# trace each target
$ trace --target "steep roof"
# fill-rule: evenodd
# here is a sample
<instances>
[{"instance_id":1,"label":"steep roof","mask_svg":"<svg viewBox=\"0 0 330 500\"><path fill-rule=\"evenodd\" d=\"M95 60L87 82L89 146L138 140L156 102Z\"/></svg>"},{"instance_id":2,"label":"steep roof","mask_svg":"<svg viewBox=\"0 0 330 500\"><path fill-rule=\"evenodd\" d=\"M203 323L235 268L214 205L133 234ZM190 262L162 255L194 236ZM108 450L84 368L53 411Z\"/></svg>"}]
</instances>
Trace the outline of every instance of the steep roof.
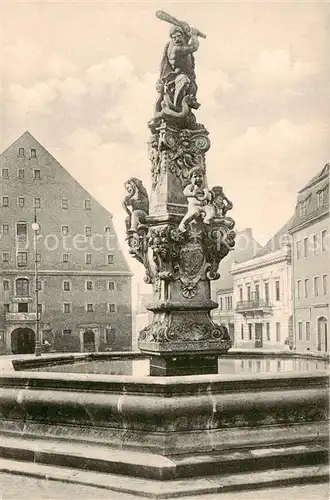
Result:
<instances>
[{"instance_id":1,"label":"steep roof","mask_svg":"<svg viewBox=\"0 0 330 500\"><path fill-rule=\"evenodd\" d=\"M328 177L329 177L329 163L328 163L324 165L324 167L318 173L318 174L313 177L303 188L298 191L298 193L301 193L306 190L314 186L315 185L319 182Z\"/></svg>"},{"instance_id":2,"label":"steep roof","mask_svg":"<svg viewBox=\"0 0 330 500\"><path fill-rule=\"evenodd\" d=\"M281 249L283 245L285 238L288 234L289 228L291 227L294 216L292 216L279 230L275 235L270 238L270 239L265 245L253 258L257 258L263 256Z\"/></svg>"},{"instance_id":3,"label":"steep roof","mask_svg":"<svg viewBox=\"0 0 330 500\"><path fill-rule=\"evenodd\" d=\"M236 246L224 259L220 264L219 267L220 278L218 280L211 282L211 287L212 297L215 298L217 292L233 288L233 277L231 273L232 263L234 262L243 262L254 257L255 253L261 249L261 246L253 237L251 228L247 228L237 233L236 240Z\"/></svg>"}]
</instances>

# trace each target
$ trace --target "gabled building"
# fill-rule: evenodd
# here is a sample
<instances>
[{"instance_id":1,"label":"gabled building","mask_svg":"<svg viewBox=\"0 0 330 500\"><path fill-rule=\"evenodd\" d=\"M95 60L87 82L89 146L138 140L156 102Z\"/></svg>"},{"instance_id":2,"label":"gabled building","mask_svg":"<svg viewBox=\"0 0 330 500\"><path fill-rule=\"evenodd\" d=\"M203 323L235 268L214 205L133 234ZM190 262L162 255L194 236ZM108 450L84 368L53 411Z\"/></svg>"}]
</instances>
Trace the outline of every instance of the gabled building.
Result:
<instances>
[{"instance_id":1,"label":"gabled building","mask_svg":"<svg viewBox=\"0 0 330 500\"><path fill-rule=\"evenodd\" d=\"M329 351L329 334L328 330L329 318L329 248L330 244L329 229L329 164L326 164L319 173L298 192L295 214L290 228L293 244L292 266L293 282L295 291L294 298L294 343L296 350L303 351L309 350L325 352Z\"/></svg>"},{"instance_id":2,"label":"gabled building","mask_svg":"<svg viewBox=\"0 0 330 500\"><path fill-rule=\"evenodd\" d=\"M120 248L114 228L111 214L94 199L53 157L29 132L26 132L2 153L0 169L0 352L13 353L34 352L36 337L36 320L39 320L41 339L52 350L82 351L105 350L123 350L131 348L132 326L131 295L131 272ZM36 247L32 225L35 220L39 226L36 236ZM37 282L35 274L35 259L37 263Z\"/></svg>"},{"instance_id":3,"label":"gabled building","mask_svg":"<svg viewBox=\"0 0 330 500\"><path fill-rule=\"evenodd\" d=\"M253 258L240 263L234 262L231 270L234 280L235 331L237 332L235 346L251 349L256 348L264 348L283 349L292 344L292 287L291 264L291 252L290 237L288 233L292 218L267 242L267 243Z\"/></svg>"}]
</instances>

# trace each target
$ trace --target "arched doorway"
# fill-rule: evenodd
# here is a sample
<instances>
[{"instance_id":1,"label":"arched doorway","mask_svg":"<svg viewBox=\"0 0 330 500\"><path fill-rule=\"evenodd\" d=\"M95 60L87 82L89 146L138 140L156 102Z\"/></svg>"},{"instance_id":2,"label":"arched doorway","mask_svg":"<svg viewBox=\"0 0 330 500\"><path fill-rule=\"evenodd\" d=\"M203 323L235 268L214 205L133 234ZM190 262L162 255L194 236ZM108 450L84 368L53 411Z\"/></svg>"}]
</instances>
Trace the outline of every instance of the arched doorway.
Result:
<instances>
[{"instance_id":1,"label":"arched doorway","mask_svg":"<svg viewBox=\"0 0 330 500\"><path fill-rule=\"evenodd\" d=\"M318 337L317 347L318 351L328 351L328 330L327 319L324 317L319 317L317 321L317 339Z\"/></svg>"},{"instance_id":2,"label":"arched doorway","mask_svg":"<svg viewBox=\"0 0 330 500\"><path fill-rule=\"evenodd\" d=\"M11 349L14 354L23 354L34 353L35 349L35 334L33 330L29 328L17 328L12 332L11 337Z\"/></svg>"},{"instance_id":3,"label":"arched doorway","mask_svg":"<svg viewBox=\"0 0 330 500\"><path fill-rule=\"evenodd\" d=\"M83 350L89 352L94 352L95 350L95 335L93 331L91 330L86 330L83 334Z\"/></svg>"}]
</instances>

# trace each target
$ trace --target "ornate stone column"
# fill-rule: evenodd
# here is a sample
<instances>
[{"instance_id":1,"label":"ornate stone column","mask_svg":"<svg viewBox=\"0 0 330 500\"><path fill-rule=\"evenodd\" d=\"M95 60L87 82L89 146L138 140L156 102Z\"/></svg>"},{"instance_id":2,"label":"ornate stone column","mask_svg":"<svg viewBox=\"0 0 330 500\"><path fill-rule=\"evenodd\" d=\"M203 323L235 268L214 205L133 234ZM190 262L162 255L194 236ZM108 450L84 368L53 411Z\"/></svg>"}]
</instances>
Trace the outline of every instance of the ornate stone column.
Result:
<instances>
[{"instance_id":1,"label":"ornate stone column","mask_svg":"<svg viewBox=\"0 0 330 500\"><path fill-rule=\"evenodd\" d=\"M210 147L208 132L203 125L197 122L192 110L199 107L196 97L197 86L195 79L193 52L197 51L199 31L183 23L172 28L170 42L166 45L162 62L160 78L157 83L158 96L154 117L149 123L151 134L149 145L149 155L151 163L152 185L150 201L141 181L135 178L129 179L125 184L128 194L124 201L124 206L127 212L127 238L131 254L145 265L146 280L153 287L153 301L147 308L153 312L153 321L139 333L138 348L151 355L151 375L163 375L209 373L217 373L217 354L226 353L232 344L226 328L211 322L210 311L218 306L211 300L210 281L218 278L218 265L235 243L234 221L226 215L233 205L224 194L222 187L218 186L211 189L207 187L205 154Z\"/></svg>"}]
</instances>

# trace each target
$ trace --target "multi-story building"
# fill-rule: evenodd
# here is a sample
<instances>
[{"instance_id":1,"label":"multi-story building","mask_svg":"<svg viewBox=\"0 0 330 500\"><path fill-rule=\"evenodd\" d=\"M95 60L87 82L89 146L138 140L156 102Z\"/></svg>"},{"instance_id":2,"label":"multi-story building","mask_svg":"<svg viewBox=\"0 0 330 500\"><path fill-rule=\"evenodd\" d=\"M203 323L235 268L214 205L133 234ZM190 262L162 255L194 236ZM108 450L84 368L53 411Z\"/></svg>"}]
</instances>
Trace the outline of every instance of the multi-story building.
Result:
<instances>
[{"instance_id":1,"label":"multi-story building","mask_svg":"<svg viewBox=\"0 0 330 500\"><path fill-rule=\"evenodd\" d=\"M33 352L35 347L37 320L42 341L54 350L88 351L93 350L123 350L131 348L132 325L131 298L131 273L117 240L111 214L96 201L29 133L25 133L1 154L0 182L0 352L13 353ZM36 220L39 227L34 234L32 223Z\"/></svg>"},{"instance_id":2,"label":"multi-story building","mask_svg":"<svg viewBox=\"0 0 330 500\"><path fill-rule=\"evenodd\" d=\"M266 348L283 349L290 345L290 340L292 336L292 298L291 253L290 239L288 231L291 219L269 241L252 259L239 263L234 262L231 271L234 281L234 293L233 306L235 310L235 327L236 337L235 346L246 348Z\"/></svg>"},{"instance_id":3,"label":"multi-story building","mask_svg":"<svg viewBox=\"0 0 330 500\"><path fill-rule=\"evenodd\" d=\"M293 254L292 258L293 272L293 280L295 292L294 297L294 343L296 350L303 351L307 350L325 352L329 350L329 336L328 332L329 312L329 248L330 244L329 229L329 164L326 164L320 172L305 186L298 193L295 215L291 225L290 231L293 241Z\"/></svg>"},{"instance_id":4,"label":"multi-story building","mask_svg":"<svg viewBox=\"0 0 330 500\"><path fill-rule=\"evenodd\" d=\"M234 293L233 286L234 280L231 271L233 262L240 263L252 258L262 247L253 237L251 228L247 228L237 233L235 247L225 258L220 264L219 269L220 278L218 280L211 282L212 297L218 304L218 308L212 311L212 320L227 327L229 333L234 344L236 343L237 332L235 332L235 312L233 306L233 297Z\"/></svg>"}]
</instances>

